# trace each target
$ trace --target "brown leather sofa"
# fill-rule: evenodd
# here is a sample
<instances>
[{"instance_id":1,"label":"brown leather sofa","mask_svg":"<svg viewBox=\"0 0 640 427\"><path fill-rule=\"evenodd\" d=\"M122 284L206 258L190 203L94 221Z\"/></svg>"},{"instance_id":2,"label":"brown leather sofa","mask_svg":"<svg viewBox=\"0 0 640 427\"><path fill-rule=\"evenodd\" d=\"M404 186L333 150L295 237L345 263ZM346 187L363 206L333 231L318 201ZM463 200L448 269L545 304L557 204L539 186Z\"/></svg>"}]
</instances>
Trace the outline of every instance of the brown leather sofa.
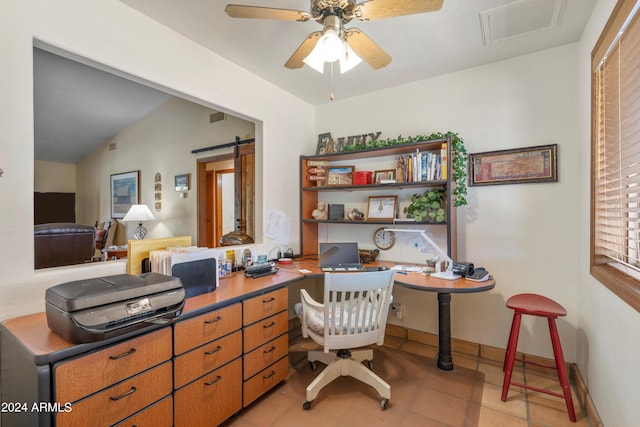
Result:
<instances>
[{"instance_id":1,"label":"brown leather sofa","mask_svg":"<svg viewBox=\"0 0 640 427\"><path fill-rule=\"evenodd\" d=\"M91 261L95 251L95 226L71 223L48 223L44 224L35 225L34 229L35 263L35 269L60 266L79 264Z\"/></svg>"}]
</instances>

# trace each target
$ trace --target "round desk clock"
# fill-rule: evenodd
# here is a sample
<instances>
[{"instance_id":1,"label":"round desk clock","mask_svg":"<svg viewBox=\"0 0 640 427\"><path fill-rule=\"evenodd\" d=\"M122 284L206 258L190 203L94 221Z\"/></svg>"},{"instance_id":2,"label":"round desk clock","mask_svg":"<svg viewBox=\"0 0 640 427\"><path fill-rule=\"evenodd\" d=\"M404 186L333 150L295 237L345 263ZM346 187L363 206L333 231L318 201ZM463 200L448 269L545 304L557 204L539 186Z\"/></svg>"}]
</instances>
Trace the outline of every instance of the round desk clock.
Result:
<instances>
[{"instance_id":1,"label":"round desk clock","mask_svg":"<svg viewBox=\"0 0 640 427\"><path fill-rule=\"evenodd\" d=\"M374 233L373 239L375 246L382 250L387 250L394 246L396 238L394 231L385 230L385 228L378 228Z\"/></svg>"}]
</instances>

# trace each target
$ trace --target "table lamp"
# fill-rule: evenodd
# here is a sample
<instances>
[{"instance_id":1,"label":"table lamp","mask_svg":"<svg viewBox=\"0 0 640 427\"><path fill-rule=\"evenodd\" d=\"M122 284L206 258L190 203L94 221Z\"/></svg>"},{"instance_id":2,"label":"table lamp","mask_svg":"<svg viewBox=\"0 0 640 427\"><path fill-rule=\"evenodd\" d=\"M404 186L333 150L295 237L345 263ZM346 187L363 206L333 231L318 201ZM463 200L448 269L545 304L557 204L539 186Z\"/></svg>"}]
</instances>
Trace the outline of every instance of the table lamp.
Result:
<instances>
[{"instance_id":1,"label":"table lamp","mask_svg":"<svg viewBox=\"0 0 640 427\"><path fill-rule=\"evenodd\" d=\"M432 273L430 276L434 278L437 278L449 280L455 280L460 278L463 276L456 274L454 274L452 269L453 265L453 261L427 234L424 230L418 229L404 229L386 228L385 231L390 231L396 233L409 233L418 234L427 243L438 253L441 258L444 258L447 262L447 267L445 271L441 272Z\"/></svg>"},{"instance_id":2,"label":"table lamp","mask_svg":"<svg viewBox=\"0 0 640 427\"><path fill-rule=\"evenodd\" d=\"M146 229L141 222L146 221L155 220L155 218L150 210L147 205L143 204L139 204L133 205L131 207L123 219L123 222L138 222L138 226L134 232L134 237L138 240L143 240L147 233Z\"/></svg>"}]
</instances>

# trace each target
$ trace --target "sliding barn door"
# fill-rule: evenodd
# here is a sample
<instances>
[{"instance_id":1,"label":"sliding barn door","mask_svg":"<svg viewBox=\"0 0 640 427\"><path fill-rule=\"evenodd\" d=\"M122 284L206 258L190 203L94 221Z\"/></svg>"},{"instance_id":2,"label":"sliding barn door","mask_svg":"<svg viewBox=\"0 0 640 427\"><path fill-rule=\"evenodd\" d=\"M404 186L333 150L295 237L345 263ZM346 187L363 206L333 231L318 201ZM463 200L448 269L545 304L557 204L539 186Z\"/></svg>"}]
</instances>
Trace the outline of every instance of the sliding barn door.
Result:
<instances>
[{"instance_id":1,"label":"sliding barn door","mask_svg":"<svg viewBox=\"0 0 640 427\"><path fill-rule=\"evenodd\" d=\"M235 208L236 230L243 232L256 239L254 232L254 199L255 177L255 143L236 146L235 150Z\"/></svg>"}]
</instances>

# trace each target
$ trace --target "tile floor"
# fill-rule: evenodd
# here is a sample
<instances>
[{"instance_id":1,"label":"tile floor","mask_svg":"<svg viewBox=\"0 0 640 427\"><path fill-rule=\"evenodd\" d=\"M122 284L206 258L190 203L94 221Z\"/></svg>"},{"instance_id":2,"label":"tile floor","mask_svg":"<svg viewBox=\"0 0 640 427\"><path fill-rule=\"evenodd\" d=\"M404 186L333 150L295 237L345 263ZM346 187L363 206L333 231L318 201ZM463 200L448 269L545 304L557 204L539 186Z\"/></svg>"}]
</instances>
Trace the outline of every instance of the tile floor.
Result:
<instances>
[{"instance_id":1,"label":"tile floor","mask_svg":"<svg viewBox=\"0 0 640 427\"><path fill-rule=\"evenodd\" d=\"M563 426L590 427L590 422L572 390L577 422L570 422L562 399L512 386L506 403L500 400L503 373L501 363L454 353L454 371L438 370L435 365L436 348L427 345L388 336L383 347L375 347L373 369L391 385L392 393L388 408L383 411L380 406L380 398L373 389L349 377L340 377L321 391L309 410L301 409L305 398L305 388L322 369L323 364L318 364L318 371L312 371L306 359L306 350L319 348L311 341L299 337L292 340L290 347L290 373L287 379L249 407L227 421L224 426L242 427L333 426L417 426L544 427L559 427ZM519 367L514 370L514 380L559 392L560 388L554 371Z\"/></svg>"}]
</instances>

